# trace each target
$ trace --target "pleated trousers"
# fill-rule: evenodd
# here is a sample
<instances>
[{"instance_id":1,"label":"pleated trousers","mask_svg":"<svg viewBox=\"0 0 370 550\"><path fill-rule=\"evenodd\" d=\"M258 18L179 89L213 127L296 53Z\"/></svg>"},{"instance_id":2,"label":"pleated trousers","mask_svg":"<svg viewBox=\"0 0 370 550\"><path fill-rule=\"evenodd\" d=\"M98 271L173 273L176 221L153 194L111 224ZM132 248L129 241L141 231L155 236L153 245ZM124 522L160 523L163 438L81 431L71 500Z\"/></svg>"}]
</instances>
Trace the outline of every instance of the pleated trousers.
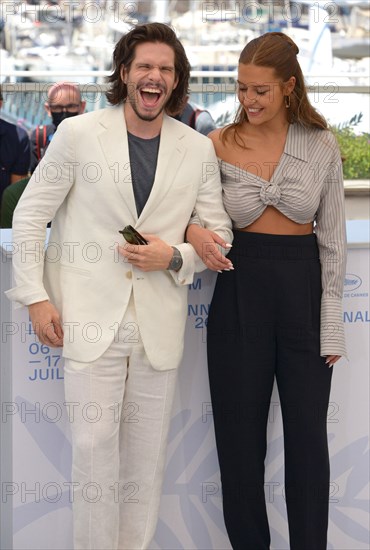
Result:
<instances>
[{"instance_id":1,"label":"pleated trousers","mask_svg":"<svg viewBox=\"0 0 370 550\"><path fill-rule=\"evenodd\" d=\"M275 378L278 387L284 430L285 492L289 526L290 546L291 550L326 550L327 540L329 488L329 461L327 437L327 417L332 371L320 355L320 326L321 270L315 235L293 236L268 235L236 231L230 257L236 270L219 274L209 313L207 346L210 383L217 447L221 473L224 516L227 530L233 550L266 550L270 548L270 536L264 492L264 462L267 448L266 433L271 395Z\"/></svg>"},{"instance_id":2,"label":"pleated trousers","mask_svg":"<svg viewBox=\"0 0 370 550\"><path fill-rule=\"evenodd\" d=\"M90 363L82 363L65 359L65 394L72 435L73 462L72 466L74 550L143 550L148 548L156 530L166 458L166 444L176 383L177 369L162 371L154 370L145 354L136 315L132 296L129 305L113 343L99 359Z\"/></svg>"}]
</instances>

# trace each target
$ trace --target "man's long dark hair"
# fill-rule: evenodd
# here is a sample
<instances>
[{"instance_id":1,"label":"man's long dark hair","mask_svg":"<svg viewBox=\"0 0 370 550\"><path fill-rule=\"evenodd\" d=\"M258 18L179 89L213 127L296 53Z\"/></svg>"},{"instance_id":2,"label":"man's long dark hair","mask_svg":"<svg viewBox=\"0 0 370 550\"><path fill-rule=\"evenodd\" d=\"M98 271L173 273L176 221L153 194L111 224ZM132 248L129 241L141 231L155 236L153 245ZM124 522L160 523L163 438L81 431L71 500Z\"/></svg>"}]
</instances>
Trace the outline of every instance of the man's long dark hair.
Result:
<instances>
[{"instance_id":1,"label":"man's long dark hair","mask_svg":"<svg viewBox=\"0 0 370 550\"><path fill-rule=\"evenodd\" d=\"M190 73L190 65L183 47L181 43L176 36L175 32L167 25L160 23L148 23L150 24L138 25L120 39L116 45L113 55L113 74L108 77L108 82L112 83L111 89L106 92L106 97L111 104L116 105L125 101L127 97L127 85L121 80L121 69L123 65L125 70L129 71L135 56L135 49L138 44L149 42L157 42L166 44L173 49L175 56L175 76L178 80L178 84L173 91L169 100L166 106L166 112L172 116L181 112L186 102L188 92Z\"/></svg>"}]
</instances>

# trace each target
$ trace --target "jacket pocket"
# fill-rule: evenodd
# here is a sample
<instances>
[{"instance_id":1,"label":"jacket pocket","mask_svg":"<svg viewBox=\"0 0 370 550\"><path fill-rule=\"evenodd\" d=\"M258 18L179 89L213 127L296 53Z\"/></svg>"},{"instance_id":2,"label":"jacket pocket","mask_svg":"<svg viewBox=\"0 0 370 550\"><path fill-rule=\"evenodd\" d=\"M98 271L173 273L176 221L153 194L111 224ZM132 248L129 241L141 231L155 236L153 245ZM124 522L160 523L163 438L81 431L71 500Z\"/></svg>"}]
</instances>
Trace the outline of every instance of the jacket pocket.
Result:
<instances>
[{"instance_id":1,"label":"jacket pocket","mask_svg":"<svg viewBox=\"0 0 370 550\"><path fill-rule=\"evenodd\" d=\"M62 263L60 263L61 270L67 272L89 278L91 278L91 272L92 271Z\"/></svg>"}]
</instances>

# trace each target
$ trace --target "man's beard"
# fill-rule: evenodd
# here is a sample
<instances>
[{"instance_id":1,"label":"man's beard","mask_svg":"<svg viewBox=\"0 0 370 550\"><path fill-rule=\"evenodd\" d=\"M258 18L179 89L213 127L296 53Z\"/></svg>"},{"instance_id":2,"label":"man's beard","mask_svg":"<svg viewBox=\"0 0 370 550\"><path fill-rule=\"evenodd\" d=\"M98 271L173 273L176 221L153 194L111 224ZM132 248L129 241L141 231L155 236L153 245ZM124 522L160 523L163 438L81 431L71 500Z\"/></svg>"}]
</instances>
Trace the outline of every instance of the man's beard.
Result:
<instances>
[{"instance_id":1,"label":"man's beard","mask_svg":"<svg viewBox=\"0 0 370 550\"><path fill-rule=\"evenodd\" d=\"M154 120L160 116L163 112L165 108L164 104L162 107L157 113L153 114L143 115L136 107L136 101L132 102L130 102L133 110L138 117L139 118L144 121L148 121L149 122Z\"/></svg>"}]
</instances>

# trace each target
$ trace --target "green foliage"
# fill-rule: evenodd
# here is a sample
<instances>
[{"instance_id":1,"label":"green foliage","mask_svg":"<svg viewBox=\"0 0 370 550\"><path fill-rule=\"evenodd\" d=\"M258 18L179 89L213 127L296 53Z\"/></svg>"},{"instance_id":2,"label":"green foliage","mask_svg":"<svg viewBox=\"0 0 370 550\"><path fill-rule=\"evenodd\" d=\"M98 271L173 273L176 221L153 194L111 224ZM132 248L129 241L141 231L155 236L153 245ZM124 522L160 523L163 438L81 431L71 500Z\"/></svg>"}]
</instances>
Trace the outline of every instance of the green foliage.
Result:
<instances>
[{"instance_id":1,"label":"green foliage","mask_svg":"<svg viewBox=\"0 0 370 550\"><path fill-rule=\"evenodd\" d=\"M215 121L216 128L220 128L225 126L233 122L234 121L235 113L233 113L229 111L226 111L220 115Z\"/></svg>"},{"instance_id":2,"label":"green foliage","mask_svg":"<svg viewBox=\"0 0 370 550\"><path fill-rule=\"evenodd\" d=\"M355 115L350 121L340 124L332 129L337 139L343 160L343 169L344 179L370 179L370 134L364 133L357 135L352 128L357 125L362 119L362 112L358 115Z\"/></svg>"}]
</instances>

